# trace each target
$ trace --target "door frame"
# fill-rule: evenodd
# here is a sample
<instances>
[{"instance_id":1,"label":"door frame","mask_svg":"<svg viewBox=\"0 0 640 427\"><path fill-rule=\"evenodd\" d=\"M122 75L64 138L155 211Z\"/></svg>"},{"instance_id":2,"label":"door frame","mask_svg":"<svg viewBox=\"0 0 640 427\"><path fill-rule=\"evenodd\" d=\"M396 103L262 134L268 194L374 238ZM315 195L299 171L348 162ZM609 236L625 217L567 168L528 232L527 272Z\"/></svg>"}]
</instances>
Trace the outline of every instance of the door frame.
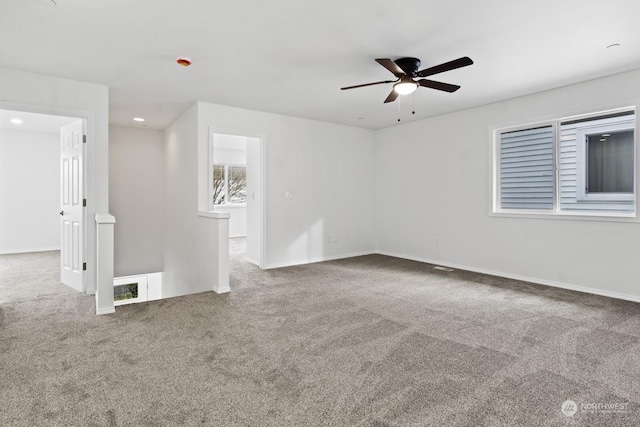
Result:
<instances>
[{"instance_id":1,"label":"door frame","mask_svg":"<svg viewBox=\"0 0 640 427\"><path fill-rule=\"evenodd\" d=\"M95 227L89 227L89 221L94 215L96 195L95 180L95 166L94 157L95 145L90 142L95 141L94 135L95 123L93 112L60 107L9 102L0 100L0 109L59 116L73 117L83 120L88 143L84 146L82 163L83 173L83 186L84 196L87 200L87 205L83 212L83 232L85 243L83 262L87 262L87 268L82 277L82 288L84 293L95 294L96 290L96 236Z\"/></svg>"},{"instance_id":2,"label":"door frame","mask_svg":"<svg viewBox=\"0 0 640 427\"><path fill-rule=\"evenodd\" d=\"M212 153L210 149L214 143L214 134L223 134L244 137L254 138L259 140L260 150L260 185L261 197L259 209L260 218L259 222L260 226L260 245L258 265L260 269L267 269L267 216L266 211L267 201L266 186L267 176L266 163L267 138L266 133L248 129L244 129L239 127L208 126L207 149L207 177L208 175L208 167ZM207 178L207 187L210 179Z\"/></svg>"}]
</instances>

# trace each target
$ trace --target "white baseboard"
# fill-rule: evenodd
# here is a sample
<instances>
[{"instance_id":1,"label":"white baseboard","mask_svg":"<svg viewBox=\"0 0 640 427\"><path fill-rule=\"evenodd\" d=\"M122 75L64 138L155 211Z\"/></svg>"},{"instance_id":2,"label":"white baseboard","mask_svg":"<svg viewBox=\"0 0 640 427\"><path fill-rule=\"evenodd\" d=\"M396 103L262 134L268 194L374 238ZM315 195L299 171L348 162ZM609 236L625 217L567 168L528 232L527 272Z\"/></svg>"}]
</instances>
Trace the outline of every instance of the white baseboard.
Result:
<instances>
[{"instance_id":1,"label":"white baseboard","mask_svg":"<svg viewBox=\"0 0 640 427\"><path fill-rule=\"evenodd\" d=\"M39 252L54 251L60 251L61 247L50 247L46 248L40 248L22 249L18 250L0 251L0 255L16 254L25 253Z\"/></svg>"},{"instance_id":2,"label":"white baseboard","mask_svg":"<svg viewBox=\"0 0 640 427\"><path fill-rule=\"evenodd\" d=\"M214 289L213 291L218 294L223 294L232 292L229 286L227 286L222 288L221 288L217 290Z\"/></svg>"},{"instance_id":3,"label":"white baseboard","mask_svg":"<svg viewBox=\"0 0 640 427\"><path fill-rule=\"evenodd\" d=\"M257 261L253 259L246 257L245 256L244 260L259 267L260 265L261 264Z\"/></svg>"},{"instance_id":4,"label":"white baseboard","mask_svg":"<svg viewBox=\"0 0 640 427\"><path fill-rule=\"evenodd\" d=\"M417 257L410 256L386 251L376 251L376 253L383 255L437 265L484 274L506 278L538 284L580 292L635 302L640 302L640 296L631 295L599 289L580 286L537 278L512 274L486 269L468 266L464 265Z\"/></svg>"},{"instance_id":5,"label":"white baseboard","mask_svg":"<svg viewBox=\"0 0 640 427\"><path fill-rule=\"evenodd\" d=\"M287 267L314 263L335 260L375 254L375 251L365 251L361 252L357 252L353 253L336 255L332 256L318 257L309 259L283 263L267 264L266 269L270 269Z\"/></svg>"},{"instance_id":6,"label":"white baseboard","mask_svg":"<svg viewBox=\"0 0 640 427\"><path fill-rule=\"evenodd\" d=\"M96 309L96 315L102 315L111 314L115 313L115 307L111 308Z\"/></svg>"}]
</instances>

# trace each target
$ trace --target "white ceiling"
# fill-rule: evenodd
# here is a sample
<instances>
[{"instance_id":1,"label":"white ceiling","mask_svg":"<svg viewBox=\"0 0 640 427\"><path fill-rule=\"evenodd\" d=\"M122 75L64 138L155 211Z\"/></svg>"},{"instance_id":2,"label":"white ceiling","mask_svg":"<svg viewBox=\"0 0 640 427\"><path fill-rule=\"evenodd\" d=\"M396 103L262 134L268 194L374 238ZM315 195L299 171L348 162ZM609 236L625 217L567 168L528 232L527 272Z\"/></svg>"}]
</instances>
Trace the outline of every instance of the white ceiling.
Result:
<instances>
[{"instance_id":1,"label":"white ceiling","mask_svg":"<svg viewBox=\"0 0 640 427\"><path fill-rule=\"evenodd\" d=\"M57 7L46 6L50 0L2 0L0 15L0 67L29 71L110 86L110 123L162 129L197 100L374 129L396 125L399 112L405 122L548 89L640 67L640 1L636 0L459 0L455 1L429 0L322 0L219 1L117 0L102 1L56 0ZM454 95L419 87L415 95L415 115L411 115L413 96L402 97L399 111L398 103L382 104L392 85L381 85L340 92L339 87L388 79L393 76L373 60L382 57L394 59L404 56L419 57L424 68L464 56L470 56L476 64L430 78L463 86ZM191 57L194 64L186 69L174 63L179 56ZM131 121L137 115L147 120L142 126ZM619 42L620 48L605 48Z\"/></svg>"},{"instance_id":2,"label":"white ceiling","mask_svg":"<svg viewBox=\"0 0 640 427\"><path fill-rule=\"evenodd\" d=\"M54 116L42 114L8 110L0 110L0 130L7 130L33 132L55 133L59 135L60 127L71 123L80 119L70 117L58 116ZM10 121L13 119L18 119L22 120L22 124L15 124Z\"/></svg>"}]
</instances>

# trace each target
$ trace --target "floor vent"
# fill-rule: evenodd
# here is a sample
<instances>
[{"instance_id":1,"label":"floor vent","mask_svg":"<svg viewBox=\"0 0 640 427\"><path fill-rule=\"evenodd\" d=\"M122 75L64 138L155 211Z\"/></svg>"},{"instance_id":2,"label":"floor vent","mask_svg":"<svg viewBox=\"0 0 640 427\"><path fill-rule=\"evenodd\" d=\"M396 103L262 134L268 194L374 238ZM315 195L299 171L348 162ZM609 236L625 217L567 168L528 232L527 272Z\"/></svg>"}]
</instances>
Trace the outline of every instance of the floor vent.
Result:
<instances>
[{"instance_id":1,"label":"floor vent","mask_svg":"<svg viewBox=\"0 0 640 427\"><path fill-rule=\"evenodd\" d=\"M433 268L437 270L445 271L446 272L450 272L454 271L454 269L442 266L434 266Z\"/></svg>"}]
</instances>

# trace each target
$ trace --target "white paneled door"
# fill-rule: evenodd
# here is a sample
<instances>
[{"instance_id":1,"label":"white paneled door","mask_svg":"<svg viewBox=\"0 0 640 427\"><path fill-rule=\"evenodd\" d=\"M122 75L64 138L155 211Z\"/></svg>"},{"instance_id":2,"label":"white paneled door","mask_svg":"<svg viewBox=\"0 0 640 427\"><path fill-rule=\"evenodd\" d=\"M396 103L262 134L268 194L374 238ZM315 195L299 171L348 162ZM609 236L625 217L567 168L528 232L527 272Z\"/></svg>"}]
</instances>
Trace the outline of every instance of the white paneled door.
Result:
<instances>
[{"instance_id":1,"label":"white paneled door","mask_svg":"<svg viewBox=\"0 0 640 427\"><path fill-rule=\"evenodd\" d=\"M71 124L61 127L61 209L60 213L61 225L61 282L80 292L84 291L83 284L84 243L83 232L83 131L84 123L82 119Z\"/></svg>"}]
</instances>

